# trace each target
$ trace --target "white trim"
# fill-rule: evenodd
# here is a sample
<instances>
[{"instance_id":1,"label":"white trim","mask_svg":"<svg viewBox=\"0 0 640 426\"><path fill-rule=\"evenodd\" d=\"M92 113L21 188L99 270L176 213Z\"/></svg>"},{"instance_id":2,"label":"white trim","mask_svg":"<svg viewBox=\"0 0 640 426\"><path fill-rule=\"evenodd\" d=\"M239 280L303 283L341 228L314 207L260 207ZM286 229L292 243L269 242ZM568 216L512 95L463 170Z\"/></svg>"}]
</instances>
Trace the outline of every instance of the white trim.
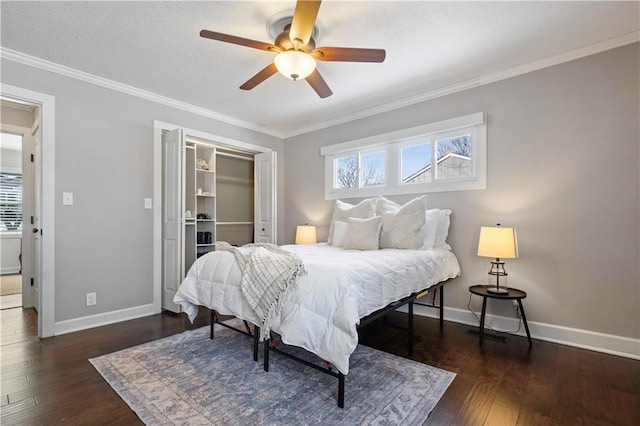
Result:
<instances>
[{"instance_id":1,"label":"white trim","mask_svg":"<svg viewBox=\"0 0 640 426\"><path fill-rule=\"evenodd\" d=\"M447 86L350 114L345 114L333 119L325 120L317 124L285 131L280 131L264 126L217 113L213 111L146 91L64 66L0 46L0 57L9 60L115 90L158 103L266 134L284 139L372 116L485 85L518 76L640 41L640 30L628 34L524 64L456 83Z\"/></svg>"},{"instance_id":2,"label":"white trim","mask_svg":"<svg viewBox=\"0 0 640 426\"><path fill-rule=\"evenodd\" d=\"M532 72L557 65L640 41L640 30L626 35L565 52L521 65L456 83L433 90L385 104L353 113L342 115L334 119L324 120L317 124L292 130L282 137L287 138L327 128L391 111L478 87Z\"/></svg>"},{"instance_id":3,"label":"white trim","mask_svg":"<svg viewBox=\"0 0 640 426\"><path fill-rule=\"evenodd\" d=\"M637 339L597 332L532 321L528 321L531 337L535 339L556 343L633 359L640 360L640 339ZM449 308L445 306L444 317L447 321L478 327L478 320L472 313L465 309ZM517 330L519 319L487 314L485 323L498 330ZM435 318L439 318L439 312L435 309L414 304L414 314ZM521 327L519 336L526 336L525 329ZM536 343L532 342L535 351Z\"/></svg>"},{"instance_id":4,"label":"white trim","mask_svg":"<svg viewBox=\"0 0 640 426\"><path fill-rule=\"evenodd\" d=\"M479 112L462 116L421 125L413 127L371 136L359 139L344 142L321 147L320 152L323 156L351 151L363 146L372 147L376 145L382 145L408 138L420 136L424 136L445 131L454 130L486 123L486 114L483 112Z\"/></svg>"},{"instance_id":5,"label":"white trim","mask_svg":"<svg viewBox=\"0 0 640 426\"><path fill-rule=\"evenodd\" d=\"M55 332L54 326L55 316L55 151L55 97L50 95L1 83L1 96L13 101L40 106L42 157L40 174L42 181L42 199L41 226L43 230L42 241L42 258L39 300L40 311L38 315L38 336L43 338L53 336Z\"/></svg>"},{"instance_id":6,"label":"white trim","mask_svg":"<svg viewBox=\"0 0 640 426\"><path fill-rule=\"evenodd\" d=\"M154 314L162 311L162 134L164 130L168 131L180 128L184 131L185 138L198 139L246 151L259 153L264 152L273 151L273 149L263 146L256 145L225 137L212 134L157 120L153 120L153 156L154 160L153 167L153 260L153 301L152 305Z\"/></svg>"},{"instance_id":7,"label":"white trim","mask_svg":"<svg viewBox=\"0 0 640 426\"><path fill-rule=\"evenodd\" d=\"M58 322L55 323L55 334L59 335L92 328L120 322L156 314L153 304L148 304L139 306L82 317Z\"/></svg>"},{"instance_id":8,"label":"white trim","mask_svg":"<svg viewBox=\"0 0 640 426\"><path fill-rule=\"evenodd\" d=\"M0 47L0 56L4 59L47 71L130 95L136 97L216 120L236 126L259 132L265 134L283 138L282 134L262 125L255 124L193 105L174 99L98 76L65 66L4 47Z\"/></svg>"}]
</instances>

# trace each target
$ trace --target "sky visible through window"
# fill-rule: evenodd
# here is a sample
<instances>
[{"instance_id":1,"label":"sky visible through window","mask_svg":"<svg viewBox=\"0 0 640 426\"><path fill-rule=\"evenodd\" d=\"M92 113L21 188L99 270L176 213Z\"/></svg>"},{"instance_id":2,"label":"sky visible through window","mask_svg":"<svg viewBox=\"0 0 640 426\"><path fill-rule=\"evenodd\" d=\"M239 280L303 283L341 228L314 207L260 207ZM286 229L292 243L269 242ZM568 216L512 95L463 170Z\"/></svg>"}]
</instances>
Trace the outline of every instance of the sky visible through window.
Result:
<instances>
[{"instance_id":1,"label":"sky visible through window","mask_svg":"<svg viewBox=\"0 0 640 426\"><path fill-rule=\"evenodd\" d=\"M403 180L430 164L431 160L431 144L419 144L421 145L408 146L402 148L402 169L401 171Z\"/></svg>"}]
</instances>

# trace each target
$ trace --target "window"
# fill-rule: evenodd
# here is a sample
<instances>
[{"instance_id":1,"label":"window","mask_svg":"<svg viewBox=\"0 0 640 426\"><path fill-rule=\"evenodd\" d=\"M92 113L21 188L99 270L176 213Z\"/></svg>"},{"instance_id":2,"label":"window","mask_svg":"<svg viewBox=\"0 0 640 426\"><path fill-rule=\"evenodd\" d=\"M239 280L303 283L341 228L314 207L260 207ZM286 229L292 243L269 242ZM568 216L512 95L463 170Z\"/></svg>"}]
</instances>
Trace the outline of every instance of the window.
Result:
<instances>
[{"instance_id":1,"label":"window","mask_svg":"<svg viewBox=\"0 0 640 426\"><path fill-rule=\"evenodd\" d=\"M22 176L19 174L5 173L0 173L0 230L5 231L15 231L21 229L22 225Z\"/></svg>"},{"instance_id":2,"label":"window","mask_svg":"<svg viewBox=\"0 0 640 426\"><path fill-rule=\"evenodd\" d=\"M383 185L385 181L385 151L378 151L376 152L360 153L342 156L335 158L333 170L334 170L333 189L339 189L356 188L369 187Z\"/></svg>"},{"instance_id":3,"label":"window","mask_svg":"<svg viewBox=\"0 0 640 426\"><path fill-rule=\"evenodd\" d=\"M326 186L325 195L327 199L446 191L480 189L486 188L486 126L484 112L465 116L391 133L324 147L320 151L325 157Z\"/></svg>"},{"instance_id":4,"label":"window","mask_svg":"<svg viewBox=\"0 0 640 426\"><path fill-rule=\"evenodd\" d=\"M472 139L471 134L463 134L436 141L436 175L438 179L451 179L469 177L473 176L472 165Z\"/></svg>"},{"instance_id":5,"label":"window","mask_svg":"<svg viewBox=\"0 0 640 426\"><path fill-rule=\"evenodd\" d=\"M427 182L431 182L431 160L432 154L431 143L420 143L422 144L415 145L403 146L401 149L401 183Z\"/></svg>"}]
</instances>

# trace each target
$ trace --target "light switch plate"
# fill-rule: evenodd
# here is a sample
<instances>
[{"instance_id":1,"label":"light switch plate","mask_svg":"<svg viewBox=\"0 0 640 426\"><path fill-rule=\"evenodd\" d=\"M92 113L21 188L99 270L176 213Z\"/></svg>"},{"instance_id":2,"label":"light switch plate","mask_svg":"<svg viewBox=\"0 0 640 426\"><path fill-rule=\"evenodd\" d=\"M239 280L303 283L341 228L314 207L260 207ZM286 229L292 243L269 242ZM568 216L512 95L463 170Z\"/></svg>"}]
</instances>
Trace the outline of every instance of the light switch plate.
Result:
<instances>
[{"instance_id":1,"label":"light switch plate","mask_svg":"<svg viewBox=\"0 0 640 426\"><path fill-rule=\"evenodd\" d=\"M147 209L152 209L152 199L150 198L145 198L144 201L144 208Z\"/></svg>"},{"instance_id":2,"label":"light switch plate","mask_svg":"<svg viewBox=\"0 0 640 426\"><path fill-rule=\"evenodd\" d=\"M63 200L63 205L73 205L73 193L67 192L63 192L63 197L62 202Z\"/></svg>"}]
</instances>

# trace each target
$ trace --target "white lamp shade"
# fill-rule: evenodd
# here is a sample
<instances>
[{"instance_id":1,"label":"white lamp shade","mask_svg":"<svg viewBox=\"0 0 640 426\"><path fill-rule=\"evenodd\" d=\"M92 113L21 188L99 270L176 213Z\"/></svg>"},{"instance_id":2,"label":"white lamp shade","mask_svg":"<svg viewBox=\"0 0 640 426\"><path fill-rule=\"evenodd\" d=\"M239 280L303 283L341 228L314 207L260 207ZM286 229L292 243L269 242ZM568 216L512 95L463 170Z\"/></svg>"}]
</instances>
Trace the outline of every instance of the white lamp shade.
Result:
<instances>
[{"instance_id":1,"label":"white lamp shade","mask_svg":"<svg viewBox=\"0 0 640 426\"><path fill-rule=\"evenodd\" d=\"M316 226L302 225L304 226L297 226L296 234L295 239L295 244L313 244L317 243Z\"/></svg>"},{"instance_id":2,"label":"white lamp shade","mask_svg":"<svg viewBox=\"0 0 640 426\"><path fill-rule=\"evenodd\" d=\"M310 75L316 68L316 60L308 54L301 51L293 50L289 50L279 53L275 58L274 63L279 72L291 80L303 79Z\"/></svg>"},{"instance_id":3,"label":"white lamp shade","mask_svg":"<svg viewBox=\"0 0 640 426\"><path fill-rule=\"evenodd\" d=\"M518 258L518 249L516 229L504 227L481 227L477 256L496 258Z\"/></svg>"}]
</instances>

